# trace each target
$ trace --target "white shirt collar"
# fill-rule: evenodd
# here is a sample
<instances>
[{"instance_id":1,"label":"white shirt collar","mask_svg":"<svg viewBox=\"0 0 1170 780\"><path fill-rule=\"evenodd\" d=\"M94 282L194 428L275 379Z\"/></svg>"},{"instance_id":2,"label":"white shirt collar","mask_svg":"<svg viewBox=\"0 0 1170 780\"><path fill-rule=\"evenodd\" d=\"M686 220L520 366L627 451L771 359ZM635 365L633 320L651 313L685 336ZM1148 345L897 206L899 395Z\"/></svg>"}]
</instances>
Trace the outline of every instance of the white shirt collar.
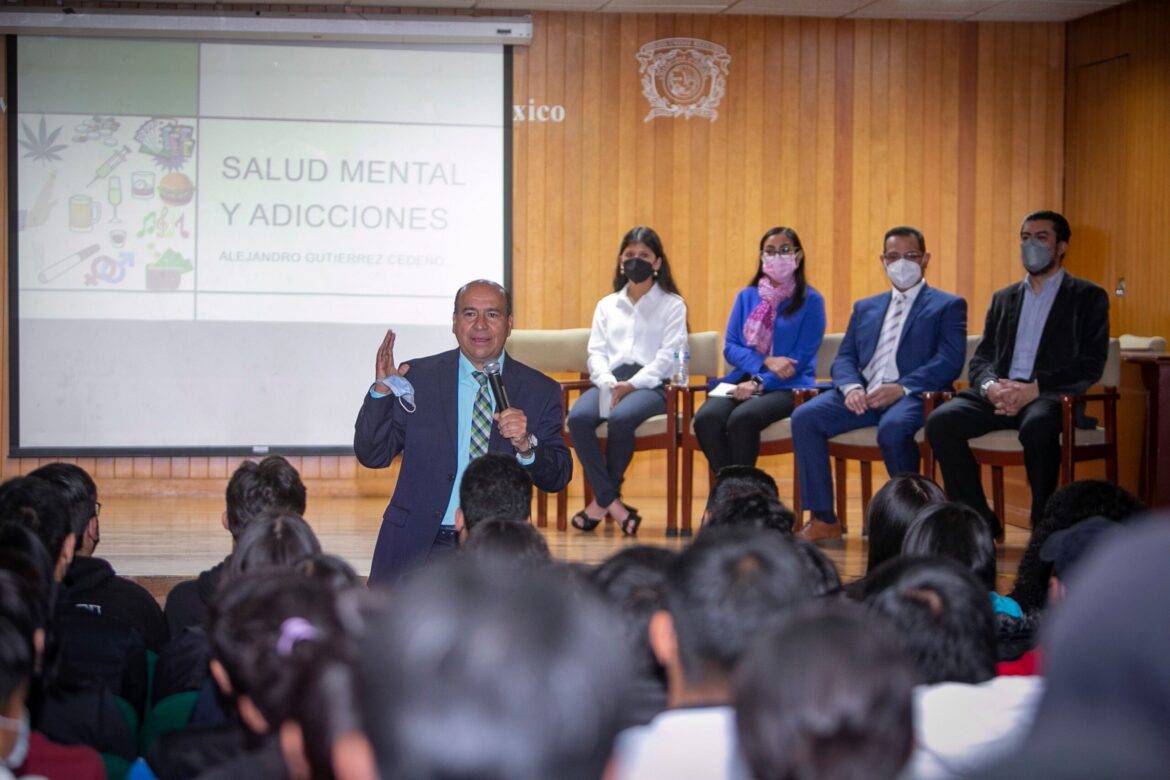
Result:
<instances>
[{"instance_id":1,"label":"white shirt collar","mask_svg":"<svg viewBox=\"0 0 1170 780\"><path fill-rule=\"evenodd\" d=\"M639 300L639 302L647 299L654 300L660 297L664 294L661 290L656 280L644 295ZM628 288L630 283L628 282L618 293L620 299L630 306L638 305L629 298Z\"/></svg>"},{"instance_id":2,"label":"white shirt collar","mask_svg":"<svg viewBox=\"0 0 1170 780\"><path fill-rule=\"evenodd\" d=\"M921 290L925 285L925 278L921 278L920 281L910 288L904 291L900 291L895 287L891 285L892 294L895 298L899 295L905 295L907 304L913 304Z\"/></svg>"}]
</instances>

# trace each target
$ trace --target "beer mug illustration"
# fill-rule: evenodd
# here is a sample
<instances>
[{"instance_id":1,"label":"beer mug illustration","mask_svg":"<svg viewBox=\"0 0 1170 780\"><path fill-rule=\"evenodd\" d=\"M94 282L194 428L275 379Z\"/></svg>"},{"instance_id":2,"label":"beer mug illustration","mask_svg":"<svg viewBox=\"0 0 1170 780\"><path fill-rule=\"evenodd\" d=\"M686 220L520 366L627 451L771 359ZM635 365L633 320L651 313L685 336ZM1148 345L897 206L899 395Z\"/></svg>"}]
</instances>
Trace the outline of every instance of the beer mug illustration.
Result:
<instances>
[{"instance_id":1,"label":"beer mug illustration","mask_svg":"<svg viewBox=\"0 0 1170 780\"><path fill-rule=\"evenodd\" d=\"M75 232L90 232L93 228L94 224L99 220L101 211L100 204L88 195L80 194L69 197L69 228Z\"/></svg>"}]
</instances>

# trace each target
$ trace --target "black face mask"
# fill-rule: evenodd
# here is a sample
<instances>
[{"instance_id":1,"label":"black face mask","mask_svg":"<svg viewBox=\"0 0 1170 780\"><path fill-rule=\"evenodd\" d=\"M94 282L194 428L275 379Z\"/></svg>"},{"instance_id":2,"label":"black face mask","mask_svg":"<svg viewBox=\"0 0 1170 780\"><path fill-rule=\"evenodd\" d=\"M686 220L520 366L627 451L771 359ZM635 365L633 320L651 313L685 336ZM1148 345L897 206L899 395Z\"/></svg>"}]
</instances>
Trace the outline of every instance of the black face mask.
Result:
<instances>
[{"instance_id":1,"label":"black face mask","mask_svg":"<svg viewBox=\"0 0 1170 780\"><path fill-rule=\"evenodd\" d=\"M623 261L622 266L624 275L631 281L635 283L639 283L643 282L653 274L653 268L650 262L637 258L630 258Z\"/></svg>"}]
</instances>

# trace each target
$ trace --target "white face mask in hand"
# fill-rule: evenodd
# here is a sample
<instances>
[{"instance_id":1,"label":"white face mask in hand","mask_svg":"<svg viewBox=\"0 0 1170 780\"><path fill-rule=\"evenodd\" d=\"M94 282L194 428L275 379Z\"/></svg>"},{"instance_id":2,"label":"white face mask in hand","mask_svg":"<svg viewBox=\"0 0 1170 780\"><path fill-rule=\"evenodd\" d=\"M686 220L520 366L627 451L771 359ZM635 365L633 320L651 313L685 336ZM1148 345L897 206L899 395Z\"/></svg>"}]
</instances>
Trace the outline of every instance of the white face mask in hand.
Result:
<instances>
[{"instance_id":1,"label":"white face mask in hand","mask_svg":"<svg viewBox=\"0 0 1170 780\"><path fill-rule=\"evenodd\" d=\"M906 290L918 283L922 277L922 268L918 263L902 258L885 266L887 275L893 284L900 290Z\"/></svg>"},{"instance_id":2,"label":"white face mask in hand","mask_svg":"<svg viewBox=\"0 0 1170 780\"><path fill-rule=\"evenodd\" d=\"M0 729L16 732L16 737L9 755L3 758L3 764L10 769L17 769L24 764L28 756L31 730L27 710L22 717L17 719L0 716Z\"/></svg>"}]
</instances>

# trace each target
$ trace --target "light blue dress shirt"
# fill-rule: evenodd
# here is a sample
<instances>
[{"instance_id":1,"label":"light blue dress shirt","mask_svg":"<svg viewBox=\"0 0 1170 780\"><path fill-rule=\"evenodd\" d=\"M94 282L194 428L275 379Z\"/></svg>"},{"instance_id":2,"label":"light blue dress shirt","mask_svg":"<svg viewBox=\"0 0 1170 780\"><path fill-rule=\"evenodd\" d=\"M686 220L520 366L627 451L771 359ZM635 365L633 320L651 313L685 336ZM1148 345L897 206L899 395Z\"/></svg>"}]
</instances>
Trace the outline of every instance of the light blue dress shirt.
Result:
<instances>
[{"instance_id":1,"label":"light blue dress shirt","mask_svg":"<svg viewBox=\"0 0 1170 780\"><path fill-rule=\"evenodd\" d=\"M1017 329L1016 338L1009 374L1010 379L1031 381L1037 352L1046 321L1065 275L1065 269L1061 270L1044 282L1039 293L1035 293L1026 278L1022 283L1024 290L1024 298Z\"/></svg>"},{"instance_id":2,"label":"light blue dress shirt","mask_svg":"<svg viewBox=\"0 0 1170 780\"><path fill-rule=\"evenodd\" d=\"M480 387L479 381L472 374L478 370L460 350L459 357L457 404L457 422L456 431L457 459L455 477L448 503L441 525L447 528L453 528L455 524L455 511L459 505L459 488L463 475L470 460L470 436L474 403ZM529 465L535 461L535 452L531 452L526 459L517 455L517 460L523 465ZM385 393L379 393L371 388L370 395L375 398L385 397ZM502 370L505 365L505 353L500 353L499 362ZM493 392L493 409L496 400Z\"/></svg>"}]
</instances>

